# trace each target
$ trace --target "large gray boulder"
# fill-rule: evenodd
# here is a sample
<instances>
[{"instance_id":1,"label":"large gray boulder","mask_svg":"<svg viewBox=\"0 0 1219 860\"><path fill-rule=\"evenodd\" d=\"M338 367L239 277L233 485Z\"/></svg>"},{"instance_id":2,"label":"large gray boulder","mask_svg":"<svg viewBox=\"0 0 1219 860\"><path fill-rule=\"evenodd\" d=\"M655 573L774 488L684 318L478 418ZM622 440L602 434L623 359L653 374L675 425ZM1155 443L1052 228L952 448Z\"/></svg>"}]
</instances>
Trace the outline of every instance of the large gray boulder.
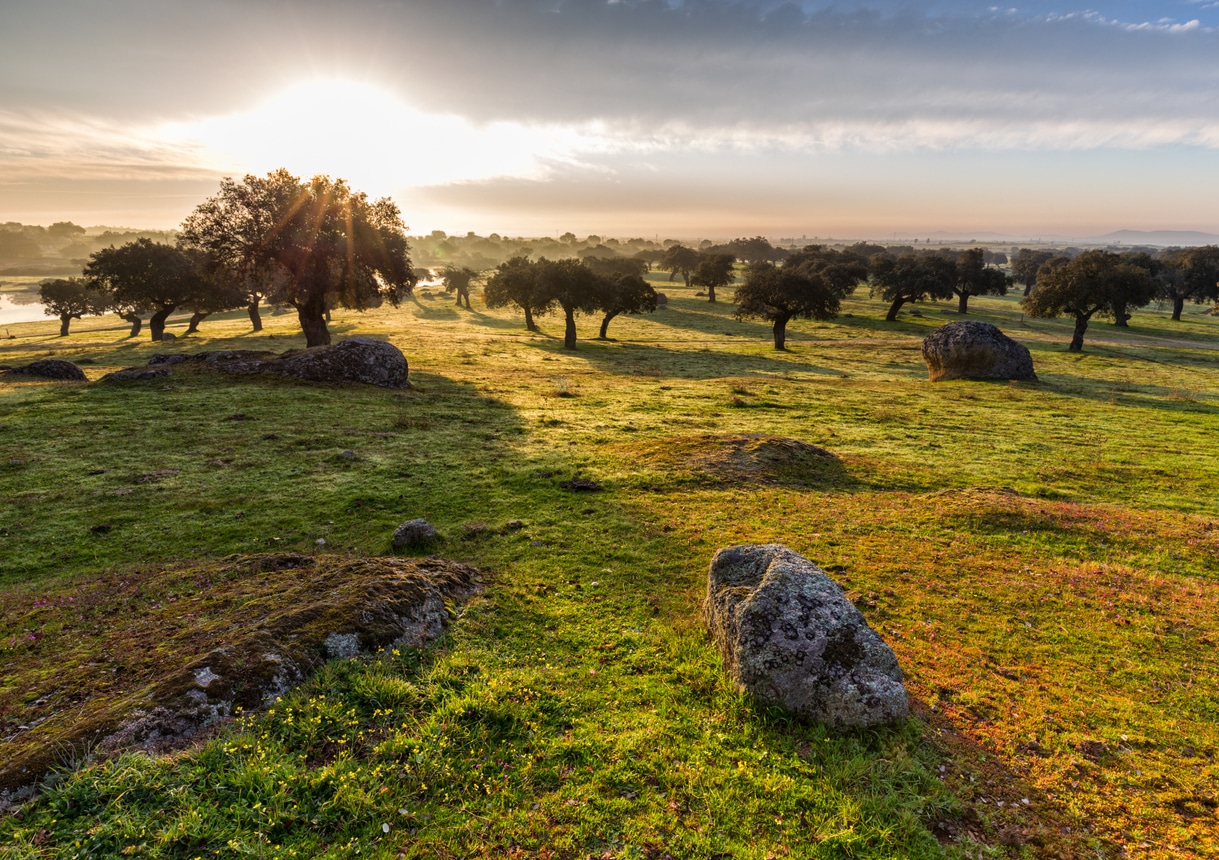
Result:
<instances>
[{"instance_id":1,"label":"large gray boulder","mask_svg":"<svg viewBox=\"0 0 1219 860\"><path fill-rule=\"evenodd\" d=\"M928 367L930 381L966 379L1036 380L1030 352L1026 347L1006 336L994 325L979 321L956 321L941 326L925 338L922 345L922 355Z\"/></svg>"},{"instance_id":2,"label":"large gray boulder","mask_svg":"<svg viewBox=\"0 0 1219 860\"><path fill-rule=\"evenodd\" d=\"M404 354L390 343L363 337L351 337L331 346L317 347L283 357L266 369L307 381L340 383L355 382L391 388L401 388L407 386L408 364Z\"/></svg>"},{"instance_id":3,"label":"large gray boulder","mask_svg":"<svg viewBox=\"0 0 1219 860\"><path fill-rule=\"evenodd\" d=\"M761 702L778 705L800 717L837 728L864 727L899 722L907 716L908 700L895 654L867 624L836 583L809 560L780 544L737 546L719 550L711 562L703 616L724 659L725 667L738 689L752 693Z\"/></svg>"}]
</instances>

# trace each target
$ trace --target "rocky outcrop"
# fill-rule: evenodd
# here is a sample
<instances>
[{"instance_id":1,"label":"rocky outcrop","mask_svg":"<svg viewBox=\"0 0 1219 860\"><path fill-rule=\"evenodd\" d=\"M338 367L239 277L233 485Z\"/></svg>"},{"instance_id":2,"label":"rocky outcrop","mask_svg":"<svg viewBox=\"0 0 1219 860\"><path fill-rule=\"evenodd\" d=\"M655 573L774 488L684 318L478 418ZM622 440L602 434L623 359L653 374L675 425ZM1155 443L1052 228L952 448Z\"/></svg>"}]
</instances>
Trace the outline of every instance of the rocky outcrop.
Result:
<instances>
[{"instance_id":1,"label":"rocky outcrop","mask_svg":"<svg viewBox=\"0 0 1219 860\"><path fill-rule=\"evenodd\" d=\"M391 388L408 388L408 361L399 349L389 343L362 337L352 337L333 345L289 352L279 355L267 351L235 350L153 355L146 368L131 368L109 374L105 379L142 379L169 375L171 366L189 363L235 374L275 373L305 381L338 384L359 383Z\"/></svg>"},{"instance_id":2,"label":"rocky outcrop","mask_svg":"<svg viewBox=\"0 0 1219 860\"><path fill-rule=\"evenodd\" d=\"M69 361L61 359L40 359L20 368L11 369L8 373L64 381L88 381L85 373L75 364Z\"/></svg>"},{"instance_id":3,"label":"rocky outcrop","mask_svg":"<svg viewBox=\"0 0 1219 860\"><path fill-rule=\"evenodd\" d=\"M752 693L758 701L779 706L800 717L837 728L864 727L898 722L906 717L909 705L896 657L844 595L840 587L811 561L780 544L737 546L719 550L711 562L703 616L722 655L726 669L738 689Z\"/></svg>"},{"instance_id":4,"label":"rocky outcrop","mask_svg":"<svg viewBox=\"0 0 1219 860\"><path fill-rule=\"evenodd\" d=\"M922 355L928 367L930 381L970 379L1036 380L1030 352L1026 347L1006 336L996 326L980 321L958 321L945 324L926 337L922 345Z\"/></svg>"}]
</instances>

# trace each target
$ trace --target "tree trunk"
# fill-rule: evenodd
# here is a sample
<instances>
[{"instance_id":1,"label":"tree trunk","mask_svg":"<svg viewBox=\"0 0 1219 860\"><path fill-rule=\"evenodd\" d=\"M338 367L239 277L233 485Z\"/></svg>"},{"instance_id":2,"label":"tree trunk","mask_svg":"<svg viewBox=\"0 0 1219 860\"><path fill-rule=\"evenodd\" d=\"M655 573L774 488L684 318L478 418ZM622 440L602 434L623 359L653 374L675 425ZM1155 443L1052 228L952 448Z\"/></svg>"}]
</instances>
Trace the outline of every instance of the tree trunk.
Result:
<instances>
[{"instance_id":1,"label":"tree trunk","mask_svg":"<svg viewBox=\"0 0 1219 860\"><path fill-rule=\"evenodd\" d=\"M328 323L332 320L331 313L331 308L327 307L324 312L324 321ZM329 343L329 340L326 341Z\"/></svg>"},{"instance_id":2,"label":"tree trunk","mask_svg":"<svg viewBox=\"0 0 1219 860\"><path fill-rule=\"evenodd\" d=\"M538 331L536 324L533 318L532 312L530 307L526 306L525 305L524 310L525 319L527 330L534 332Z\"/></svg>"},{"instance_id":3,"label":"tree trunk","mask_svg":"<svg viewBox=\"0 0 1219 860\"><path fill-rule=\"evenodd\" d=\"M121 315L122 319L130 323L131 327L129 338L134 338L138 336L142 328L142 320L137 313L132 313Z\"/></svg>"},{"instance_id":4,"label":"tree trunk","mask_svg":"<svg viewBox=\"0 0 1219 860\"><path fill-rule=\"evenodd\" d=\"M958 308L958 313L965 316L968 312L968 301L970 294L965 292L963 292L958 294L959 299Z\"/></svg>"},{"instance_id":5,"label":"tree trunk","mask_svg":"<svg viewBox=\"0 0 1219 860\"><path fill-rule=\"evenodd\" d=\"M162 341L166 322L169 315L175 309L175 305L161 308L152 315L149 321L149 325L152 341Z\"/></svg>"},{"instance_id":6,"label":"tree trunk","mask_svg":"<svg viewBox=\"0 0 1219 860\"><path fill-rule=\"evenodd\" d=\"M784 317L780 317L775 319L773 324L774 348L780 351L785 351L785 330L788 318Z\"/></svg>"},{"instance_id":7,"label":"tree trunk","mask_svg":"<svg viewBox=\"0 0 1219 860\"><path fill-rule=\"evenodd\" d=\"M676 270L672 270L669 275L668 282L672 282L675 279L677 272Z\"/></svg>"},{"instance_id":8,"label":"tree trunk","mask_svg":"<svg viewBox=\"0 0 1219 860\"><path fill-rule=\"evenodd\" d=\"M1172 320L1176 321L1180 321L1183 310L1184 302L1184 297L1173 297L1173 305Z\"/></svg>"},{"instance_id":9,"label":"tree trunk","mask_svg":"<svg viewBox=\"0 0 1219 860\"><path fill-rule=\"evenodd\" d=\"M564 308L565 314L565 328L564 347L567 349L576 349L576 329L574 319L574 308Z\"/></svg>"},{"instance_id":10,"label":"tree trunk","mask_svg":"<svg viewBox=\"0 0 1219 860\"><path fill-rule=\"evenodd\" d=\"M895 322L897 319L897 315L902 306L906 303L906 299L899 298L892 303L886 316L886 321L891 322Z\"/></svg>"},{"instance_id":11,"label":"tree trunk","mask_svg":"<svg viewBox=\"0 0 1219 860\"><path fill-rule=\"evenodd\" d=\"M714 285L707 286L708 300L711 303L716 303L716 298L715 289Z\"/></svg>"},{"instance_id":12,"label":"tree trunk","mask_svg":"<svg viewBox=\"0 0 1219 860\"><path fill-rule=\"evenodd\" d=\"M254 332L260 332L262 329L262 324L258 299L254 299L247 305L247 310L252 326Z\"/></svg>"},{"instance_id":13,"label":"tree trunk","mask_svg":"<svg viewBox=\"0 0 1219 860\"><path fill-rule=\"evenodd\" d=\"M1113 325L1120 327L1128 327L1128 321L1131 315L1126 312L1126 304L1123 302L1115 304L1113 309L1114 313L1114 320Z\"/></svg>"},{"instance_id":14,"label":"tree trunk","mask_svg":"<svg viewBox=\"0 0 1219 860\"><path fill-rule=\"evenodd\" d=\"M309 348L318 346L329 345L331 341L325 318L326 312L322 301L315 301L298 306L298 319L306 339L306 347Z\"/></svg>"},{"instance_id":15,"label":"tree trunk","mask_svg":"<svg viewBox=\"0 0 1219 860\"><path fill-rule=\"evenodd\" d=\"M685 285L688 289L691 285L691 275L687 271L682 273Z\"/></svg>"},{"instance_id":16,"label":"tree trunk","mask_svg":"<svg viewBox=\"0 0 1219 860\"><path fill-rule=\"evenodd\" d=\"M1076 352L1082 351L1084 335L1088 326L1088 317L1077 314L1075 324L1072 340L1068 348L1069 351Z\"/></svg>"},{"instance_id":17,"label":"tree trunk","mask_svg":"<svg viewBox=\"0 0 1219 860\"><path fill-rule=\"evenodd\" d=\"M199 325L203 319L210 315L210 312L205 312L196 311L192 315L189 321L188 328L186 334L196 333Z\"/></svg>"},{"instance_id":18,"label":"tree trunk","mask_svg":"<svg viewBox=\"0 0 1219 860\"><path fill-rule=\"evenodd\" d=\"M69 335L70 320L74 317L70 314L61 314L60 317L61 322L60 337L65 337Z\"/></svg>"},{"instance_id":19,"label":"tree trunk","mask_svg":"<svg viewBox=\"0 0 1219 860\"><path fill-rule=\"evenodd\" d=\"M607 334L608 326L611 320L618 315L618 312L608 312L604 317L601 324L599 338L603 340L607 339Z\"/></svg>"},{"instance_id":20,"label":"tree trunk","mask_svg":"<svg viewBox=\"0 0 1219 860\"><path fill-rule=\"evenodd\" d=\"M1024 288L1023 295L1026 297L1030 295L1032 290L1032 282L1026 283Z\"/></svg>"}]
</instances>

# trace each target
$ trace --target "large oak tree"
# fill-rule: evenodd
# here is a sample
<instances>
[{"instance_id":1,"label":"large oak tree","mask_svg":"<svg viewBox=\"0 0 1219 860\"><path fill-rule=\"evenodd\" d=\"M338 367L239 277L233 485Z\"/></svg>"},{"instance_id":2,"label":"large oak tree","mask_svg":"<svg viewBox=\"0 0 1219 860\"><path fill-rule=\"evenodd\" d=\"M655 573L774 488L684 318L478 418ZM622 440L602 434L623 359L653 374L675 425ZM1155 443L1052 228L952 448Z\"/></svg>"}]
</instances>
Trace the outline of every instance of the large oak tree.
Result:
<instances>
[{"instance_id":1,"label":"large oak tree","mask_svg":"<svg viewBox=\"0 0 1219 860\"><path fill-rule=\"evenodd\" d=\"M141 313L151 313L149 324L152 341L163 340L166 319L179 306L190 305L205 294L208 284L199 271L193 256L173 246L141 238L116 248L112 246L93 253L84 270L85 277L92 289L108 293L110 306L116 309L120 316L133 324L132 337L139 333Z\"/></svg>"},{"instance_id":2,"label":"large oak tree","mask_svg":"<svg viewBox=\"0 0 1219 860\"><path fill-rule=\"evenodd\" d=\"M198 206L182 225L182 243L206 252L214 265L239 281L273 285L271 300L295 306L308 347L329 344L330 336L326 323L327 307L341 306L362 310L387 300L395 306L412 292L416 281L399 207L386 197L371 202L364 193L351 190L345 181L319 175L305 182L282 168L263 177L248 175L240 182L224 178L219 193Z\"/></svg>"},{"instance_id":3,"label":"large oak tree","mask_svg":"<svg viewBox=\"0 0 1219 860\"><path fill-rule=\"evenodd\" d=\"M1125 308L1143 306L1153 298L1155 286L1150 271L1123 255L1101 250L1083 252L1073 259L1055 257L1044 264L1038 272L1036 289L1021 301L1028 316L1043 318L1070 315L1076 319L1069 351L1081 351L1089 321L1094 315L1111 316L1124 312Z\"/></svg>"},{"instance_id":4,"label":"large oak tree","mask_svg":"<svg viewBox=\"0 0 1219 860\"><path fill-rule=\"evenodd\" d=\"M907 303L951 298L957 276L955 259L945 254L936 252L911 252L895 257L887 253L876 254L870 259L871 289L873 295L877 295L891 304L885 318L888 322L895 322L901 307Z\"/></svg>"},{"instance_id":5,"label":"large oak tree","mask_svg":"<svg viewBox=\"0 0 1219 860\"><path fill-rule=\"evenodd\" d=\"M775 350L785 350L786 325L793 318L828 320L837 315L842 299L849 295L868 274L867 265L856 255L819 246L811 246L786 259L780 267L767 263L752 265L734 295L737 318L755 317L771 321Z\"/></svg>"},{"instance_id":6,"label":"large oak tree","mask_svg":"<svg viewBox=\"0 0 1219 860\"><path fill-rule=\"evenodd\" d=\"M65 338L69 333L70 321L88 315L100 315L109 310L110 298L108 294L91 286L89 282L83 278L51 279L40 284L39 299L47 315L59 317L61 323L60 336Z\"/></svg>"}]
</instances>

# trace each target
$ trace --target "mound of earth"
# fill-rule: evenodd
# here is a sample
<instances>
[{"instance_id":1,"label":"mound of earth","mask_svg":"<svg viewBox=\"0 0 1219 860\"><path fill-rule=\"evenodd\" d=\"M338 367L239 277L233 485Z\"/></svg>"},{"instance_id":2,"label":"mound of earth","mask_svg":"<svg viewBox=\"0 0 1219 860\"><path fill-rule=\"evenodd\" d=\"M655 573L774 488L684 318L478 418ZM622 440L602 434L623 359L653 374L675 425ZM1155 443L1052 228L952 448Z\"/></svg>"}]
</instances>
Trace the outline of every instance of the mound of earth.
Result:
<instances>
[{"instance_id":1,"label":"mound of earth","mask_svg":"<svg viewBox=\"0 0 1219 860\"><path fill-rule=\"evenodd\" d=\"M408 362L404 355L392 344L363 337L351 337L333 345L290 351L279 355L265 351L237 350L153 355L145 368L129 368L109 374L105 379L142 379L168 375L170 366L189 363L236 374L271 373L287 376L304 381L341 384L354 382L392 388L408 388Z\"/></svg>"},{"instance_id":2,"label":"mound of earth","mask_svg":"<svg viewBox=\"0 0 1219 860\"><path fill-rule=\"evenodd\" d=\"M233 556L219 562L110 573L55 592L32 593L0 606L0 632L21 631L6 652L6 684L0 690L0 789L10 800L30 790L48 770L88 749L104 754L135 747L158 753L182 746L241 707L244 711L260 708L312 673L325 659L376 650L394 643L418 648L442 633L451 619L447 605L468 598L482 586L476 569L443 559L357 558L287 554Z\"/></svg>"},{"instance_id":3,"label":"mound of earth","mask_svg":"<svg viewBox=\"0 0 1219 860\"><path fill-rule=\"evenodd\" d=\"M848 477L841 461L835 454L812 444L791 438L756 433L752 434L706 434L666 439L635 449L644 462L651 462L668 471L728 483L755 484L778 484L802 486L837 484L847 481Z\"/></svg>"}]
</instances>

